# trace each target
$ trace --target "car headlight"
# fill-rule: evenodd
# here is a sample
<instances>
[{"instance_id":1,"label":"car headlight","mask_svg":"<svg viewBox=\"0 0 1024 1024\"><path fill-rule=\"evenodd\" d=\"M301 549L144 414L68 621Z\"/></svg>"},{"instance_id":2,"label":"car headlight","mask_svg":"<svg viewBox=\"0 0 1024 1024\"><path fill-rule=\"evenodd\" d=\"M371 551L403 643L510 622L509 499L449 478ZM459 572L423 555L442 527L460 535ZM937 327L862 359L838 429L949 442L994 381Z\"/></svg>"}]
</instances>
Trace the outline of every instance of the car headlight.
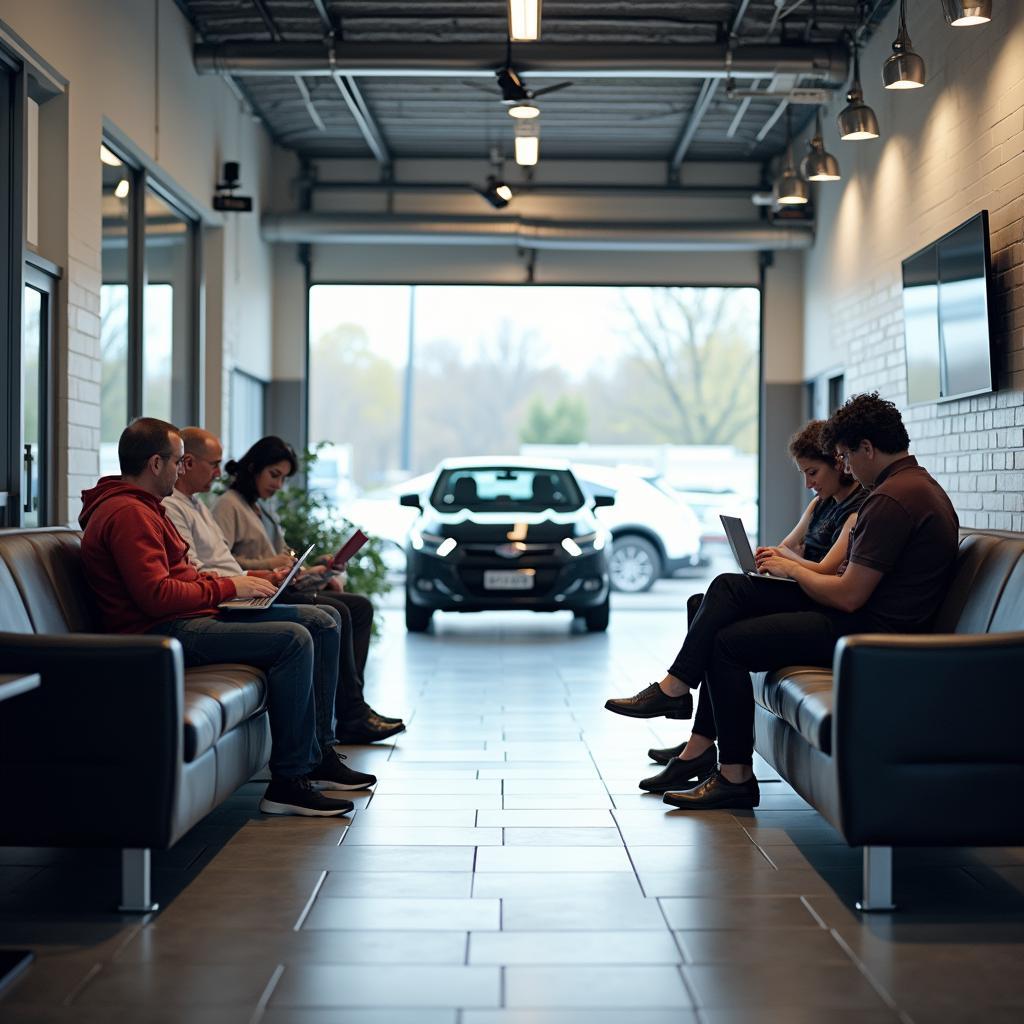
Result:
<instances>
[{"instance_id":1,"label":"car headlight","mask_svg":"<svg viewBox=\"0 0 1024 1024\"><path fill-rule=\"evenodd\" d=\"M457 544L454 538L448 538L413 527L410 531L409 538L410 544L414 550L423 551L428 554L435 554L441 557L445 557L455 549Z\"/></svg>"},{"instance_id":2,"label":"car headlight","mask_svg":"<svg viewBox=\"0 0 1024 1024\"><path fill-rule=\"evenodd\" d=\"M565 538L561 543L564 550L574 557L578 557L584 554L589 554L603 549L607 541L607 534L602 531L596 531L573 538Z\"/></svg>"}]
</instances>

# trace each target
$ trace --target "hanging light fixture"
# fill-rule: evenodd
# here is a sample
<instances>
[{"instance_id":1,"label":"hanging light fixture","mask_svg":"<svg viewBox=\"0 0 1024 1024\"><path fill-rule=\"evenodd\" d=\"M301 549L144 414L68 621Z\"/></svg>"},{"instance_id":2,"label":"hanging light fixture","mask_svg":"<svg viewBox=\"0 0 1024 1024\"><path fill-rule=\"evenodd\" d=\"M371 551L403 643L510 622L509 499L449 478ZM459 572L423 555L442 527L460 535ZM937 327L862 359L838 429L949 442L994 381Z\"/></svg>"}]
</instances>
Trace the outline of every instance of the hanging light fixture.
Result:
<instances>
[{"instance_id":1,"label":"hanging light fixture","mask_svg":"<svg viewBox=\"0 0 1024 1024\"><path fill-rule=\"evenodd\" d=\"M508 8L508 18L509 38L512 42L535 41L540 38L541 8L541 0L507 0Z\"/></svg>"},{"instance_id":2,"label":"hanging light fixture","mask_svg":"<svg viewBox=\"0 0 1024 1024\"><path fill-rule=\"evenodd\" d=\"M954 27L969 27L987 23L992 19L992 5L991 0L942 0L944 13L947 23Z\"/></svg>"},{"instance_id":3,"label":"hanging light fixture","mask_svg":"<svg viewBox=\"0 0 1024 1024\"><path fill-rule=\"evenodd\" d=\"M538 106L530 101L524 101L510 106L507 111L510 116L517 119L525 120L537 118L540 114L540 110Z\"/></svg>"},{"instance_id":4,"label":"hanging light fixture","mask_svg":"<svg viewBox=\"0 0 1024 1024\"><path fill-rule=\"evenodd\" d=\"M857 141L879 138L879 128L875 112L864 103L859 70L859 48L854 45L854 75L847 97L848 105L838 114L837 125L840 136L843 141Z\"/></svg>"},{"instance_id":5,"label":"hanging light fixture","mask_svg":"<svg viewBox=\"0 0 1024 1024\"><path fill-rule=\"evenodd\" d=\"M802 161L801 170L804 177L809 181L836 181L841 179L840 169L836 158L825 150L822 135L822 125L821 110L819 106L816 116L816 129L814 137L809 141L809 151Z\"/></svg>"},{"instance_id":6,"label":"hanging light fixture","mask_svg":"<svg viewBox=\"0 0 1024 1024\"><path fill-rule=\"evenodd\" d=\"M525 121L521 120L516 122L514 143L515 147L515 157L516 163L522 166L533 166L537 164L539 157L539 122L535 120Z\"/></svg>"},{"instance_id":7,"label":"hanging light fixture","mask_svg":"<svg viewBox=\"0 0 1024 1024\"><path fill-rule=\"evenodd\" d=\"M485 186L477 191L495 208L501 209L508 205L513 197L513 192L509 185L492 174L488 176Z\"/></svg>"},{"instance_id":8,"label":"hanging light fixture","mask_svg":"<svg viewBox=\"0 0 1024 1024\"><path fill-rule=\"evenodd\" d=\"M114 189L114 194L116 198L123 199L129 195L130 189L130 181L126 178L122 178L117 183Z\"/></svg>"},{"instance_id":9,"label":"hanging light fixture","mask_svg":"<svg viewBox=\"0 0 1024 1024\"><path fill-rule=\"evenodd\" d=\"M886 60L882 70L883 83L886 89L913 89L923 87L926 81L925 65L921 56L914 52L907 28L905 14L906 0L900 0L898 34L892 45L893 54Z\"/></svg>"},{"instance_id":10,"label":"hanging light fixture","mask_svg":"<svg viewBox=\"0 0 1024 1024\"><path fill-rule=\"evenodd\" d=\"M774 197L776 204L784 206L805 205L809 200L809 192L807 183L799 174L794 163L792 149L792 128L789 108L787 106L787 145L782 169L774 187Z\"/></svg>"},{"instance_id":11,"label":"hanging light fixture","mask_svg":"<svg viewBox=\"0 0 1024 1024\"><path fill-rule=\"evenodd\" d=\"M102 163L108 166L115 167L123 166L123 161L104 144L100 144L100 159Z\"/></svg>"}]
</instances>

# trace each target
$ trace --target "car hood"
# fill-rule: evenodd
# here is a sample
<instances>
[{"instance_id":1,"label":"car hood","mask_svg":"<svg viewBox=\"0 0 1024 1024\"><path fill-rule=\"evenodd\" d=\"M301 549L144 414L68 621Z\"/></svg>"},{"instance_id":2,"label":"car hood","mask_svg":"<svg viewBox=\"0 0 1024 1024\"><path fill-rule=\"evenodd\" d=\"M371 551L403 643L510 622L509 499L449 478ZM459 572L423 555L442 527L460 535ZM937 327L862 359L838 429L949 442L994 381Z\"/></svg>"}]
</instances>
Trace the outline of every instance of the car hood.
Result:
<instances>
[{"instance_id":1,"label":"car hood","mask_svg":"<svg viewBox=\"0 0 1024 1024\"><path fill-rule=\"evenodd\" d=\"M535 513L519 516L491 513L463 513L448 515L425 514L418 526L425 532L456 539L461 543L502 543L513 539L527 543L550 543L597 529L597 523L587 511L577 511L571 514Z\"/></svg>"}]
</instances>

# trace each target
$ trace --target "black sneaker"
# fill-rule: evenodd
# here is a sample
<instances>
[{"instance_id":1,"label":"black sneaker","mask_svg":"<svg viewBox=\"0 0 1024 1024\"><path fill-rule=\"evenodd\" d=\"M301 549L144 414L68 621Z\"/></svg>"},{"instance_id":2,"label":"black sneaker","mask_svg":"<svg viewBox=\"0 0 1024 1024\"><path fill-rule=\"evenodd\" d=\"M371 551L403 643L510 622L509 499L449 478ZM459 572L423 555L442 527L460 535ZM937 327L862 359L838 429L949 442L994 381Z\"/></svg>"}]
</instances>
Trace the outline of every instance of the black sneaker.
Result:
<instances>
[{"instance_id":1,"label":"black sneaker","mask_svg":"<svg viewBox=\"0 0 1024 1024\"><path fill-rule=\"evenodd\" d=\"M377 779L374 775L357 771L342 763L347 757L330 748L324 752L321 762L307 777L315 790L347 791L365 790L376 784Z\"/></svg>"},{"instance_id":2,"label":"black sneaker","mask_svg":"<svg viewBox=\"0 0 1024 1024\"><path fill-rule=\"evenodd\" d=\"M400 721L395 724L389 724L371 711L363 718L345 723L339 723L336 732L336 742L340 744L353 745L363 745L387 739L405 730L405 725Z\"/></svg>"},{"instance_id":3,"label":"black sneaker","mask_svg":"<svg viewBox=\"0 0 1024 1024\"><path fill-rule=\"evenodd\" d=\"M336 816L346 814L352 810L354 805L351 801L340 799L330 799L323 796L313 788L308 778L274 778L269 784L259 806L260 811L267 814L310 816Z\"/></svg>"},{"instance_id":4,"label":"black sneaker","mask_svg":"<svg viewBox=\"0 0 1024 1024\"><path fill-rule=\"evenodd\" d=\"M631 697L606 700L604 707L608 710L624 716L644 719L662 716L671 719L690 719L693 714L693 696L689 692L679 697L671 697L663 691L657 681Z\"/></svg>"}]
</instances>

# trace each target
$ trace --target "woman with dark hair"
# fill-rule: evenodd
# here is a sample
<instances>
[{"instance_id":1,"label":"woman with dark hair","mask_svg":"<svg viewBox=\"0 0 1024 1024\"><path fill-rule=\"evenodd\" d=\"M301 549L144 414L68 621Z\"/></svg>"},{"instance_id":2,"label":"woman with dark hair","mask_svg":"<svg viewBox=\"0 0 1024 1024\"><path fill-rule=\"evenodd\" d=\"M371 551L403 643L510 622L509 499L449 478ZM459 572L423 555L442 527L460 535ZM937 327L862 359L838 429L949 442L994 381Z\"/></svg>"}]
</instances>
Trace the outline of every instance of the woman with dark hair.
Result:
<instances>
[{"instance_id":1,"label":"woman with dark hair","mask_svg":"<svg viewBox=\"0 0 1024 1024\"><path fill-rule=\"evenodd\" d=\"M788 444L788 452L803 478L805 487L815 493L797 524L778 545L757 548L755 555L759 570L769 558L783 557L822 574L836 574L846 559L850 532L868 492L845 469L835 452L827 450L824 432L825 420L812 420L792 436ZM693 739L671 748L649 750L649 757L666 767L662 772L639 782L640 788L657 794L684 787L693 779L701 781L713 771L717 763L715 718L708 687L700 687L692 731ZM630 716L649 717L625 699L606 702L606 709ZM695 594L688 601L687 608L690 619L698 612L704 594Z\"/></svg>"},{"instance_id":2,"label":"woman with dark hair","mask_svg":"<svg viewBox=\"0 0 1024 1024\"><path fill-rule=\"evenodd\" d=\"M797 524L778 545L758 548L755 554L759 570L767 559L776 556L786 558L822 574L835 574L846 558L850 532L868 492L845 470L837 454L826 450L823 433L825 421L813 420L792 436L788 444L788 452L803 477L805 487L815 493Z\"/></svg>"},{"instance_id":3,"label":"woman with dark hair","mask_svg":"<svg viewBox=\"0 0 1024 1024\"><path fill-rule=\"evenodd\" d=\"M246 569L280 569L295 562L271 500L299 466L293 448L277 436L266 436L255 443L240 459L229 461L224 468L230 479L229 489L219 497L211 511L235 558ZM303 571L298 586L288 588L282 598L292 604L327 604L337 610L343 622L336 707L338 743L359 744L385 739L405 730L402 720L378 715L363 698L363 681L373 623L373 604L366 596L344 593L339 575L331 572L322 564Z\"/></svg>"}]
</instances>

